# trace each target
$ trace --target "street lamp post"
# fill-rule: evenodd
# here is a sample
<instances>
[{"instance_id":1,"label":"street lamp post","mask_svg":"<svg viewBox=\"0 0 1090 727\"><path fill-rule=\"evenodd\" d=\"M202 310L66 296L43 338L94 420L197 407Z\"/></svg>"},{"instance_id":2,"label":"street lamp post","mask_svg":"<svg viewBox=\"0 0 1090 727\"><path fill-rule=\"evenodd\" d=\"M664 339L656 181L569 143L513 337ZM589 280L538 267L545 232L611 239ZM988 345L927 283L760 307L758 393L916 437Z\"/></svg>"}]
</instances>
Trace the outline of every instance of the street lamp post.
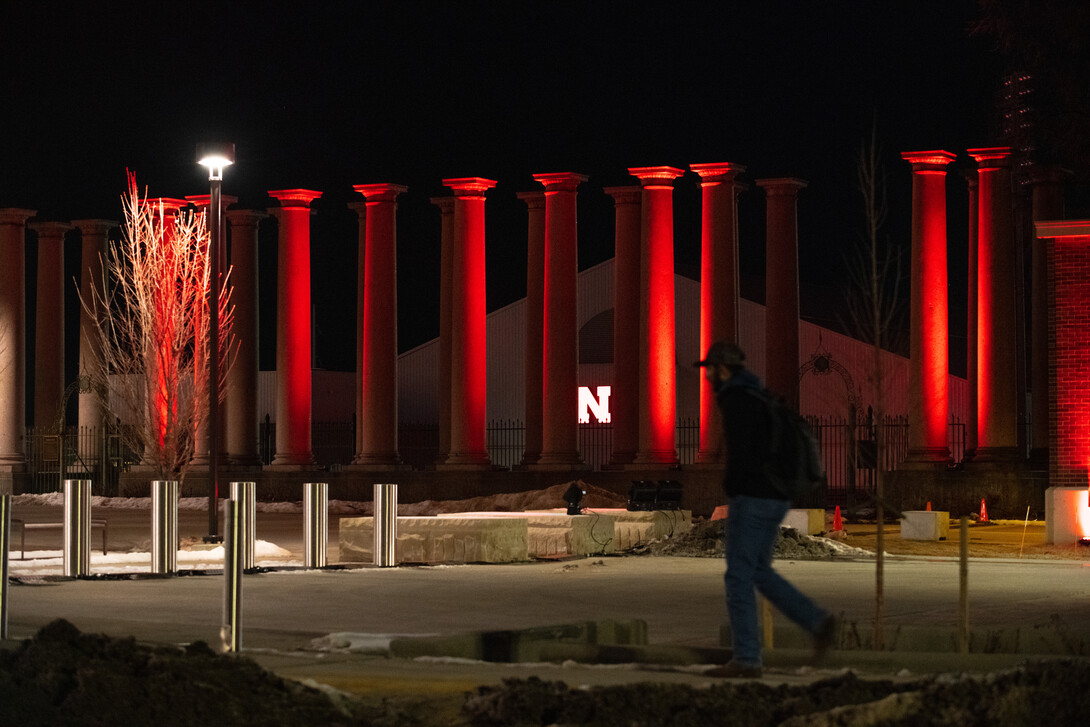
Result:
<instances>
[{"instance_id":1,"label":"street lamp post","mask_svg":"<svg viewBox=\"0 0 1090 727\"><path fill-rule=\"evenodd\" d=\"M223 248L221 189L224 168L234 163L235 150L233 143L204 143L197 146L197 159L199 164L208 168L211 191L208 218L210 233L210 288L208 292L209 319L208 372L208 390L209 399L207 432L209 476L208 532L204 542L219 542L217 500L218 496L219 432L219 386L221 363L219 295L221 287L221 256Z\"/></svg>"}]
</instances>

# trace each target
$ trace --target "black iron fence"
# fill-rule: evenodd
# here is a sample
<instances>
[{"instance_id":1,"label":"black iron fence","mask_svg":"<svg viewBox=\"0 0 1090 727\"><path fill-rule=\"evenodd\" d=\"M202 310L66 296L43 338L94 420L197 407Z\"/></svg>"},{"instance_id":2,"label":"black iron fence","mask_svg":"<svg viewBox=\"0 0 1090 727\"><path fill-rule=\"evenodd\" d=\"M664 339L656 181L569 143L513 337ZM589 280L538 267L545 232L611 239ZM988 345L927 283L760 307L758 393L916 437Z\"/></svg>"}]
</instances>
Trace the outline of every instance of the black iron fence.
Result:
<instances>
[{"instance_id":1,"label":"black iron fence","mask_svg":"<svg viewBox=\"0 0 1090 727\"><path fill-rule=\"evenodd\" d=\"M98 427L70 426L59 432L51 428L28 428L26 436L26 452L30 491L37 493L61 491L64 479L91 479L92 489L94 495L115 495L118 491L120 473L138 460L139 455L130 450L120 427Z\"/></svg>"}]
</instances>

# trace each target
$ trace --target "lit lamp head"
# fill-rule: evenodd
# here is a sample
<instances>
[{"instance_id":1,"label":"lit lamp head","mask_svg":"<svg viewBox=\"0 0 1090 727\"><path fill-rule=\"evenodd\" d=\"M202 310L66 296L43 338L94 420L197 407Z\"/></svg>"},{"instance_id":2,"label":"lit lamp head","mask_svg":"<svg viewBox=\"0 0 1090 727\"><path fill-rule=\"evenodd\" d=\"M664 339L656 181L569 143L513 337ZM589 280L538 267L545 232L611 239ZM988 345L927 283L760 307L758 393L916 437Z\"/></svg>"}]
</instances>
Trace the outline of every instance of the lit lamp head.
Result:
<instances>
[{"instance_id":1,"label":"lit lamp head","mask_svg":"<svg viewBox=\"0 0 1090 727\"><path fill-rule=\"evenodd\" d=\"M580 514L581 510L580 504L583 497L586 493L578 484L573 482L564 493L563 498L567 505L567 515L576 515Z\"/></svg>"},{"instance_id":2,"label":"lit lamp head","mask_svg":"<svg viewBox=\"0 0 1090 727\"><path fill-rule=\"evenodd\" d=\"M235 147L233 143L219 142L197 144L197 160L199 164L209 169L209 177L210 181L222 180L223 168L234 163L235 159Z\"/></svg>"}]
</instances>

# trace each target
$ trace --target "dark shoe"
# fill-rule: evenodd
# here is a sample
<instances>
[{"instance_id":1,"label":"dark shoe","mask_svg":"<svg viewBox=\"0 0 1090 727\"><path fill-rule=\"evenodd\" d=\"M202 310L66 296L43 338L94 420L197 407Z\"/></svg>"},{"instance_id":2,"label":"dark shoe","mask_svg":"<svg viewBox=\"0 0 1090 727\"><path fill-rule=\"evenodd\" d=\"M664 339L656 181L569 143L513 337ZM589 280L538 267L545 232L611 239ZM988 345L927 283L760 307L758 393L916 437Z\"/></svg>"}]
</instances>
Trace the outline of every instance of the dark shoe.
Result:
<instances>
[{"instance_id":1,"label":"dark shoe","mask_svg":"<svg viewBox=\"0 0 1090 727\"><path fill-rule=\"evenodd\" d=\"M828 614L822 622L818 630L814 635L814 649L813 660L814 664L820 664L828 651L832 646L836 640L838 632L838 623L835 617Z\"/></svg>"},{"instance_id":2,"label":"dark shoe","mask_svg":"<svg viewBox=\"0 0 1090 727\"><path fill-rule=\"evenodd\" d=\"M732 661L723 666L714 668L703 673L706 676L726 678L757 679L762 677L762 668L759 666L743 666Z\"/></svg>"}]
</instances>

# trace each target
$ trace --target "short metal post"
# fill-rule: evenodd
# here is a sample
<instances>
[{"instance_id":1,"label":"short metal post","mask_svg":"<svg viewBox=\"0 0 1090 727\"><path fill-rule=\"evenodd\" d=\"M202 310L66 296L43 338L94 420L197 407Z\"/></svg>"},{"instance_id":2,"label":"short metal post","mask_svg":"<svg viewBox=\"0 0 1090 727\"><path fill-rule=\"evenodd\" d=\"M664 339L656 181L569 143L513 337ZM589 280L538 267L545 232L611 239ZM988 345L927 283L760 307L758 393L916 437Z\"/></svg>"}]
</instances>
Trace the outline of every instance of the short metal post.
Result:
<instances>
[{"instance_id":1,"label":"short metal post","mask_svg":"<svg viewBox=\"0 0 1090 727\"><path fill-rule=\"evenodd\" d=\"M12 496L9 494L0 496L0 640L8 639L8 591L10 536Z\"/></svg>"},{"instance_id":2,"label":"short metal post","mask_svg":"<svg viewBox=\"0 0 1090 727\"><path fill-rule=\"evenodd\" d=\"M230 482L230 499L239 502L242 509L242 525L243 569L251 569L255 567L256 513L256 482Z\"/></svg>"},{"instance_id":3,"label":"short metal post","mask_svg":"<svg viewBox=\"0 0 1090 727\"><path fill-rule=\"evenodd\" d=\"M309 568L324 568L327 564L328 516L328 483L304 483L304 567Z\"/></svg>"},{"instance_id":4,"label":"short metal post","mask_svg":"<svg viewBox=\"0 0 1090 727\"><path fill-rule=\"evenodd\" d=\"M178 546L178 510L179 482L158 480L152 482L151 498L152 522L152 537L151 570L153 574L172 574L177 572Z\"/></svg>"},{"instance_id":5,"label":"short metal post","mask_svg":"<svg viewBox=\"0 0 1090 727\"><path fill-rule=\"evenodd\" d=\"M224 652L236 652L241 649L242 609L242 595L244 543L244 504L235 499L224 501L224 587L223 620L221 628L222 648Z\"/></svg>"},{"instance_id":6,"label":"short metal post","mask_svg":"<svg viewBox=\"0 0 1090 727\"><path fill-rule=\"evenodd\" d=\"M373 489L374 515L374 566L393 566L397 565L396 554L397 484L374 484Z\"/></svg>"},{"instance_id":7,"label":"short metal post","mask_svg":"<svg viewBox=\"0 0 1090 727\"><path fill-rule=\"evenodd\" d=\"M90 570L91 495L91 481L66 479L64 483L63 556L63 574L68 577L81 577L89 574Z\"/></svg>"}]
</instances>

